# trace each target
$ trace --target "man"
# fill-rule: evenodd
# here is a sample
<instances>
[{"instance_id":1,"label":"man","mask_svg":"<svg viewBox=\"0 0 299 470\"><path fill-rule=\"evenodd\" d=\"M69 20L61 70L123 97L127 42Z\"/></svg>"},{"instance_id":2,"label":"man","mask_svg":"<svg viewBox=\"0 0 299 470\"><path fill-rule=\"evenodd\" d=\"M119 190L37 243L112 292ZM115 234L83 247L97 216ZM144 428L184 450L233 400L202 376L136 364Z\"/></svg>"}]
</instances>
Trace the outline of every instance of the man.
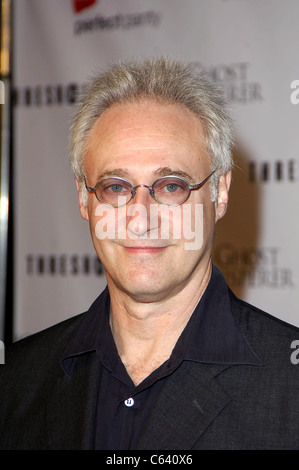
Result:
<instances>
[{"instance_id":1,"label":"man","mask_svg":"<svg viewBox=\"0 0 299 470\"><path fill-rule=\"evenodd\" d=\"M228 288L221 273L211 262L215 224L226 212L231 175L232 126L219 93L205 77L200 76L190 67L164 58L134 63L115 65L95 77L85 90L75 115L71 135L70 155L77 184L81 216L88 221L94 247L105 268L108 286L87 312L19 342L13 346L1 371L1 447L5 449L175 449L294 449L299 447L299 426L298 371L291 361L291 343L299 335L297 329L237 299Z\"/></svg>"}]
</instances>

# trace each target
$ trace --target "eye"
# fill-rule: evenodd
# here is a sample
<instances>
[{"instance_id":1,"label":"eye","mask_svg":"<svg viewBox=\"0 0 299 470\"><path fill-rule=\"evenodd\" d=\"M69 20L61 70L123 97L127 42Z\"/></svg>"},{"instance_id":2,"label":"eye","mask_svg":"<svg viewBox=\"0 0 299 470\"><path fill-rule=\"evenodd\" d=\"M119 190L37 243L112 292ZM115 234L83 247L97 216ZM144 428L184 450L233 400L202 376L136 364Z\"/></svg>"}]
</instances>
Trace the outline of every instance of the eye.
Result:
<instances>
[{"instance_id":1,"label":"eye","mask_svg":"<svg viewBox=\"0 0 299 470\"><path fill-rule=\"evenodd\" d=\"M155 191L166 194L182 192L180 191L186 191L186 185L184 181L176 178L169 178L163 179L158 180L154 186Z\"/></svg>"},{"instance_id":2,"label":"eye","mask_svg":"<svg viewBox=\"0 0 299 470\"><path fill-rule=\"evenodd\" d=\"M163 188L165 191L170 192L175 192L180 189L178 184L172 183L168 183L170 184L166 184Z\"/></svg>"},{"instance_id":3,"label":"eye","mask_svg":"<svg viewBox=\"0 0 299 470\"><path fill-rule=\"evenodd\" d=\"M124 181L121 181L112 179L109 179L102 181L100 187L101 192L116 194L125 193L130 192L131 188L129 184Z\"/></svg>"},{"instance_id":4,"label":"eye","mask_svg":"<svg viewBox=\"0 0 299 470\"><path fill-rule=\"evenodd\" d=\"M105 188L115 193L119 193L127 189L123 185L119 184L114 184L112 185L107 188Z\"/></svg>"}]
</instances>

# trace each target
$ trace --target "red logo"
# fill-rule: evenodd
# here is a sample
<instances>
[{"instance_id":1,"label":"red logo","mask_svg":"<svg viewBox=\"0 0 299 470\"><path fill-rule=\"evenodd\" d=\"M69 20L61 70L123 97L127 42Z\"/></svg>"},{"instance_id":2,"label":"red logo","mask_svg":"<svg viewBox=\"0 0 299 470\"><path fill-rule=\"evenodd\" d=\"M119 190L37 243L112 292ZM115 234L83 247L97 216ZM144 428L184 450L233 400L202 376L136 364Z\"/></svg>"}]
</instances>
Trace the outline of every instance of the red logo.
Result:
<instances>
[{"instance_id":1,"label":"red logo","mask_svg":"<svg viewBox=\"0 0 299 470\"><path fill-rule=\"evenodd\" d=\"M95 4L96 4L97 0L73 0L73 6L75 13L79 13L81 11Z\"/></svg>"}]
</instances>

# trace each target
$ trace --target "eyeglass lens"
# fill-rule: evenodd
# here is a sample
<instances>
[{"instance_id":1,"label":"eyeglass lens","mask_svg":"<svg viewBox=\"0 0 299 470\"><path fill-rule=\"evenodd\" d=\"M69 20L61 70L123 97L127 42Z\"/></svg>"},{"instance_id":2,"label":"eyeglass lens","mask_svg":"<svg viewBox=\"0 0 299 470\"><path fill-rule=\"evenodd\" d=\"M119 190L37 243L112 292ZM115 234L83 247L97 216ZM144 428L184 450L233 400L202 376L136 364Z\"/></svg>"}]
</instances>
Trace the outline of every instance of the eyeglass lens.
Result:
<instances>
[{"instance_id":1,"label":"eyeglass lens","mask_svg":"<svg viewBox=\"0 0 299 470\"><path fill-rule=\"evenodd\" d=\"M175 177L167 177L156 180L152 186L152 194L155 200L160 203L165 205L182 204L189 195L190 190L187 183L182 179ZM120 197L128 203L134 194L132 185L128 182L118 178L108 178L99 182L96 188L96 192L97 198L102 202L114 206L118 206Z\"/></svg>"}]
</instances>

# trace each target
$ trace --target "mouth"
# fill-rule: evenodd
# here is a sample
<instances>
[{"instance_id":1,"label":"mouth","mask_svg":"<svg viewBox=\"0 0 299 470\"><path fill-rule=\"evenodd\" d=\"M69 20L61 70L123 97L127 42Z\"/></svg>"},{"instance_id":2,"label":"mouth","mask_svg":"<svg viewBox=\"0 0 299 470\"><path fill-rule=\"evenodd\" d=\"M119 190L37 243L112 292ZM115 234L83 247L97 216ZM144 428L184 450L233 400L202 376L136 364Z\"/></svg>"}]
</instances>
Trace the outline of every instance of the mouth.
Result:
<instances>
[{"instance_id":1,"label":"mouth","mask_svg":"<svg viewBox=\"0 0 299 470\"><path fill-rule=\"evenodd\" d=\"M122 246L126 253L138 255L147 254L152 255L156 254L161 253L167 249L169 245L158 246L150 245L139 245L141 246L133 245L122 245Z\"/></svg>"},{"instance_id":2,"label":"mouth","mask_svg":"<svg viewBox=\"0 0 299 470\"><path fill-rule=\"evenodd\" d=\"M137 254L151 254L151 255L163 252L165 249L166 251L167 246L159 247L152 247L148 246L150 247L124 247L124 249L127 253L139 255Z\"/></svg>"}]
</instances>

